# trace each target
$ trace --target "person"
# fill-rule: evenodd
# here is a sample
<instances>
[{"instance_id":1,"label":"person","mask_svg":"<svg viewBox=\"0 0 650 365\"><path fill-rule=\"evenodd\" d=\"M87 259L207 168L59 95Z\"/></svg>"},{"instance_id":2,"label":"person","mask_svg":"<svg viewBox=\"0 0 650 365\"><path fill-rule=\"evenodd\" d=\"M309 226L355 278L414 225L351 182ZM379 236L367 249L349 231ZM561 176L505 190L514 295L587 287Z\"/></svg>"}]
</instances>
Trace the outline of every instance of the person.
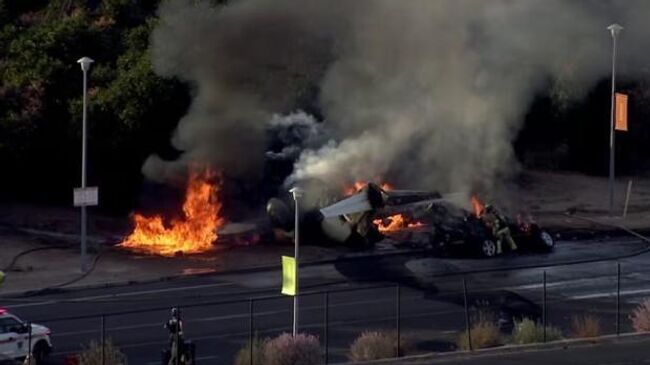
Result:
<instances>
[{"instance_id":1,"label":"person","mask_svg":"<svg viewBox=\"0 0 650 365\"><path fill-rule=\"evenodd\" d=\"M168 365L177 365L181 364L181 360L183 340L183 327L179 309L175 307L171 309L171 317L164 326L169 331L170 345L170 356L169 360Z\"/></svg>"},{"instance_id":2,"label":"person","mask_svg":"<svg viewBox=\"0 0 650 365\"><path fill-rule=\"evenodd\" d=\"M514 252L518 248L512 236L506 220L493 206L488 204L485 207L481 217L486 223L486 225L492 229L492 233L497 241L497 253L501 255L504 241L508 243L510 250Z\"/></svg>"}]
</instances>

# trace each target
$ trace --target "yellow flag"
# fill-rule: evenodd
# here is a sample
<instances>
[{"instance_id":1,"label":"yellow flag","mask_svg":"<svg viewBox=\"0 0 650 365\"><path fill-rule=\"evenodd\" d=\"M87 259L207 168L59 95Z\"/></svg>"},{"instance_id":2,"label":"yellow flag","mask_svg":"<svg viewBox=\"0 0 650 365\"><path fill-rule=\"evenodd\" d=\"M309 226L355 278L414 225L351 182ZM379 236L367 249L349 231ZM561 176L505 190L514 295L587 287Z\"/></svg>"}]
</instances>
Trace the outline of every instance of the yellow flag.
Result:
<instances>
[{"instance_id":1,"label":"yellow flag","mask_svg":"<svg viewBox=\"0 0 650 365\"><path fill-rule=\"evenodd\" d=\"M296 296L296 263L295 258L286 256L282 256L283 279L282 288L282 294L292 296Z\"/></svg>"},{"instance_id":2,"label":"yellow flag","mask_svg":"<svg viewBox=\"0 0 650 365\"><path fill-rule=\"evenodd\" d=\"M628 95L620 93L615 93L615 130L622 131L628 131Z\"/></svg>"},{"instance_id":3,"label":"yellow flag","mask_svg":"<svg viewBox=\"0 0 650 365\"><path fill-rule=\"evenodd\" d=\"M0 287L3 283L5 278L5 273L2 271L0 271Z\"/></svg>"}]
</instances>

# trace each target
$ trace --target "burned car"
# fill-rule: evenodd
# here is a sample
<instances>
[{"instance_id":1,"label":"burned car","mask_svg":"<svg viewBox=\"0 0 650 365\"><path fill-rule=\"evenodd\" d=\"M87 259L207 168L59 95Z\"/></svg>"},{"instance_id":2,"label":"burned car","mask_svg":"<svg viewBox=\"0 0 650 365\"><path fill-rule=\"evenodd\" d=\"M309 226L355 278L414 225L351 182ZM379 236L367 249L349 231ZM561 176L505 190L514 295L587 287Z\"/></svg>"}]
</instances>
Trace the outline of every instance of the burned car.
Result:
<instances>
[{"instance_id":1,"label":"burned car","mask_svg":"<svg viewBox=\"0 0 650 365\"><path fill-rule=\"evenodd\" d=\"M480 215L446 203L436 203L429 206L425 211L414 214L411 219L422 224L407 229L413 240L429 240L431 246L437 253L466 254L472 254L487 257L498 256L498 238L490 227ZM520 216L515 220L505 217L505 223L509 229L509 233L516 244L518 250L543 252L552 250L556 244L552 235L530 219L525 219ZM508 251L509 247L504 241L503 246L504 253Z\"/></svg>"}]
</instances>

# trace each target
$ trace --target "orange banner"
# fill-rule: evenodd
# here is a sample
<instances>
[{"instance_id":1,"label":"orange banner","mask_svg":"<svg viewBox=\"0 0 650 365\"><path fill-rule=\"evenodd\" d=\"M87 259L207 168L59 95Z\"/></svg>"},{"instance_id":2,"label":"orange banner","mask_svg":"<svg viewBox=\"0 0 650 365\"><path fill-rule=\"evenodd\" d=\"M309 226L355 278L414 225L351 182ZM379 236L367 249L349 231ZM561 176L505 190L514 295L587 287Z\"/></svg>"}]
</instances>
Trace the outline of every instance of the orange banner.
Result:
<instances>
[{"instance_id":1,"label":"orange banner","mask_svg":"<svg viewBox=\"0 0 650 365\"><path fill-rule=\"evenodd\" d=\"M615 93L615 130L622 131L628 131L628 95L620 93Z\"/></svg>"}]
</instances>

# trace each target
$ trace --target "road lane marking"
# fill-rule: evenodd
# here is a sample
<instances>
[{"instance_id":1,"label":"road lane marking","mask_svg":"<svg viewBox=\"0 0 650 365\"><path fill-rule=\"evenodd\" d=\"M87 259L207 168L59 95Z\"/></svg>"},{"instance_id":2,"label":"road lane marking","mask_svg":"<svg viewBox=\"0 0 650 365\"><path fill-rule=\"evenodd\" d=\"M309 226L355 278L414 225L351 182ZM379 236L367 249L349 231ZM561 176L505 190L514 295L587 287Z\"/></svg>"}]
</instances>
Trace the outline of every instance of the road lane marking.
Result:
<instances>
[{"instance_id":1,"label":"road lane marking","mask_svg":"<svg viewBox=\"0 0 650 365\"><path fill-rule=\"evenodd\" d=\"M567 298L574 300L593 299L611 297L616 297L616 291L611 291L609 292L602 292L590 294L582 295L570 296ZM621 296L633 295L642 294L646 294L650 293L650 289L638 289L636 290L623 290L619 292Z\"/></svg>"},{"instance_id":2,"label":"road lane marking","mask_svg":"<svg viewBox=\"0 0 650 365\"><path fill-rule=\"evenodd\" d=\"M126 297L130 297L151 294L167 293L171 292L221 287L234 286L237 284L231 283L217 283L213 284L206 284L190 286L156 289L140 291L120 293L83 297L79 298L67 299L53 300L41 302L25 304L10 305L4 307L9 309L16 308L24 308L29 307L49 305L62 303L81 302L100 299L108 299Z\"/></svg>"},{"instance_id":3,"label":"road lane marking","mask_svg":"<svg viewBox=\"0 0 650 365\"><path fill-rule=\"evenodd\" d=\"M335 327L342 326L337 329L343 328L347 325L362 323L384 322L395 318L390 314L385 317L377 318L370 318L351 320L343 320L329 322L329 326ZM200 336L189 336L188 339L195 343L200 341L216 339L237 337L238 336L243 337L249 335L249 330L244 331ZM126 344L122 345L118 343L117 346L122 349L129 349L152 346L168 345L169 340L161 340L159 341L152 341L137 343ZM278 327L274 327L257 330L257 334L272 333L277 333L283 331L290 331L292 326L288 324ZM424 317L439 313L435 312L427 312L410 315L403 315L402 318L409 319ZM313 321L315 322L301 325L301 329L314 328L322 328L322 321ZM463 330L440 330L435 333L446 335L458 333ZM52 356L57 356L75 353L75 351L70 350L52 353ZM444 314L442 311L438 314Z\"/></svg>"}]
</instances>

